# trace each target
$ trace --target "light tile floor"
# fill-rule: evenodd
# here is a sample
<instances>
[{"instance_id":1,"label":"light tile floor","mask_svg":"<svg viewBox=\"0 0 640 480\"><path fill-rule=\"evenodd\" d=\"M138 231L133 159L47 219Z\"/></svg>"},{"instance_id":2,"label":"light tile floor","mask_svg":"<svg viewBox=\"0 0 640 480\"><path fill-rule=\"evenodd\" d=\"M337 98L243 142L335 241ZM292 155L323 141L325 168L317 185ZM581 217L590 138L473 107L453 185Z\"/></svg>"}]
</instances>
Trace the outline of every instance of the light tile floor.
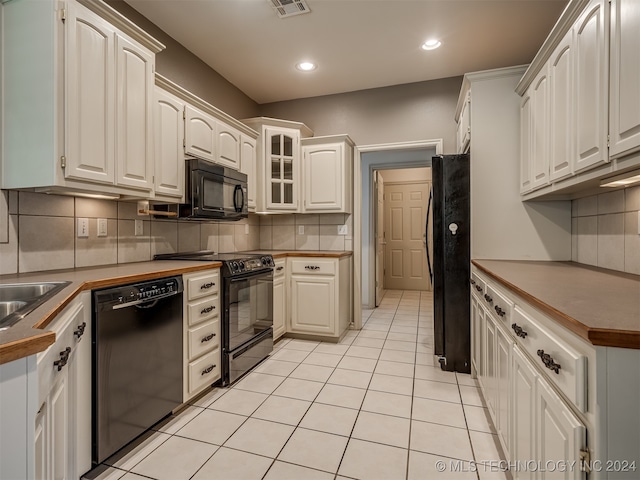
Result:
<instances>
[{"instance_id":1,"label":"light tile floor","mask_svg":"<svg viewBox=\"0 0 640 480\"><path fill-rule=\"evenodd\" d=\"M360 479L365 480L504 479L510 476L500 471L498 461L503 458L496 435L474 380L468 375L441 371L433 355L432 296L429 292L387 291L378 309L363 311L363 330L349 332L339 344L284 339L278 342L271 357L231 388L216 388L150 432L149 438L123 457L113 462L98 478L102 480L215 480L273 480Z\"/></svg>"}]
</instances>

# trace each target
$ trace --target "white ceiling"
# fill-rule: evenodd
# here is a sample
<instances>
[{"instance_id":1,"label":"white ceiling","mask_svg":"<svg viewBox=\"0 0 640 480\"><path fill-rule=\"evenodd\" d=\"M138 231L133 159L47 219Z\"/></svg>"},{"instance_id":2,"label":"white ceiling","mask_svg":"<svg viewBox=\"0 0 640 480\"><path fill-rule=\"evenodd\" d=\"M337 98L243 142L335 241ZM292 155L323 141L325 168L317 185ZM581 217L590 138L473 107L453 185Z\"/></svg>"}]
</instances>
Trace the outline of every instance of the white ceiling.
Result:
<instances>
[{"instance_id":1,"label":"white ceiling","mask_svg":"<svg viewBox=\"0 0 640 480\"><path fill-rule=\"evenodd\" d=\"M131 5L258 103L264 103L353 91L455 76L474 71L524 64L530 62L567 4L567 0L307 0L311 13L279 19L268 0L125 0ZM420 45L431 37L438 37L444 43L437 51L422 51ZM294 64L307 59L319 64L315 72L298 72Z\"/></svg>"}]
</instances>

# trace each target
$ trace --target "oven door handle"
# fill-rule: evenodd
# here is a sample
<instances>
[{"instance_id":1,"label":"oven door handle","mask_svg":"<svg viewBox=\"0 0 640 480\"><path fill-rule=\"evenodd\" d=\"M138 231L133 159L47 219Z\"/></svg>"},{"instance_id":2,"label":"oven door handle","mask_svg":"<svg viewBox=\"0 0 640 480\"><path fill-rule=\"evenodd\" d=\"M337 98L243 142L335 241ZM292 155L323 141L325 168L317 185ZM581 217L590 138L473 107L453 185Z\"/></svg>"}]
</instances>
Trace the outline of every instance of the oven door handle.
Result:
<instances>
[{"instance_id":1,"label":"oven door handle","mask_svg":"<svg viewBox=\"0 0 640 480\"><path fill-rule=\"evenodd\" d=\"M250 280L259 279L263 277L273 277L273 269L271 268L268 270L262 270L258 273L254 273L250 271L236 277L232 277L228 279L229 283L236 283L245 281Z\"/></svg>"}]
</instances>

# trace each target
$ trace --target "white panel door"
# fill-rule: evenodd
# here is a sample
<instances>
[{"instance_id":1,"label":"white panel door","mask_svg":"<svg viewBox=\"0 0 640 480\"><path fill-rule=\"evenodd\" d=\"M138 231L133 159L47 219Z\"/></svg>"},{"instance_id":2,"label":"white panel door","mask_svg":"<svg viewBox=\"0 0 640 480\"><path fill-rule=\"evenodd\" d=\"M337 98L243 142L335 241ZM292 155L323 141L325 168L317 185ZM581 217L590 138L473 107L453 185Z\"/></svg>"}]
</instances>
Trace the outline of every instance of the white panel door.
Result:
<instances>
[{"instance_id":1,"label":"white panel door","mask_svg":"<svg viewBox=\"0 0 640 480\"><path fill-rule=\"evenodd\" d=\"M512 354L512 360L511 423L512 427L511 434L511 461L524 463L535 458L536 444L535 438L536 390L537 374L534 369L519 348L514 347ZM531 469L512 470L515 480L535 480L535 472Z\"/></svg>"},{"instance_id":2,"label":"white panel door","mask_svg":"<svg viewBox=\"0 0 640 480\"><path fill-rule=\"evenodd\" d=\"M310 275L291 275L291 331L295 333L311 333L335 335L336 310L335 287L335 278Z\"/></svg>"},{"instance_id":3,"label":"white panel door","mask_svg":"<svg viewBox=\"0 0 640 480\"><path fill-rule=\"evenodd\" d=\"M115 180L115 31L110 24L87 9L73 2L69 2L66 23L66 47L65 51L66 69L66 160L65 177L82 179L104 183L113 184Z\"/></svg>"},{"instance_id":4,"label":"white panel door","mask_svg":"<svg viewBox=\"0 0 640 480\"><path fill-rule=\"evenodd\" d=\"M155 117L156 123L155 174L155 190L157 194L169 196L178 199L182 198L184 193L184 177L185 173L184 150L184 121L183 117L185 105L181 100L156 86L155 92L156 104L156 112Z\"/></svg>"},{"instance_id":5,"label":"white panel door","mask_svg":"<svg viewBox=\"0 0 640 480\"><path fill-rule=\"evenodd\" d=\"M328 145L303 147L304 195L304 210L309 212L318 211L340 211L344 209L345 176L344 155L344 144L330 144Z\"/></svg>"},{"instance_id":6,"label":"white panel door","mask_svg":"<svg viewBox=\"0 0 640 480\"><path fill-rule=\"evenodd\" d=\"M376 274L375 285L375 307L379 306L383 296L385 287L384 284L385 257L385 242L384 217L384 180L380 172L376 172L376 189L375 193L376 199L376 222L375 226L376 246L376 259L375 270Z\"/></svg>"},{"instance_id":7,"label":"white panel door","mask_svg":"<svg viewBox=\"0 0 640 480\"><path fill-rule=\"evenodd\" d=\"M484 311L485 323L486 328L485 331L486 334L484 339L485 355L484 361L485 365L484 374L484 385L485 399L493 419L497 419L497 394L496 377L497 373L496 358L496 349L497 341L496 336L497 334L495 322L490 314Z\"/></svg>"},{"instance_id":8,"label":"white panel door","mask_svg":"<svg viewBox=\"0 0 640 480\"><path fill-rule=\"evenodd\" d=\"M510 393L511 369L511 357L512 343L510 337L503 332L501 328L496 327L496 394L497 398L496 407L497 431L507 458L509 458L510 448Z\"/></svg>"},{"instance_id":9,"label":"white panel door","mask_svg":"<svg viewBox=\"0 0 640 480\"><path fill-rule=\"evenodd\" d=\"M256 163L257 160L256 139L241 134L240 171L247 175L247 201L248 209L252 212L256 210L257 186L257 176Z\"/></svg>"},{"instance_id":10,"label":"white panel door","mask_svg":"<svg viewBox=\"0 0 640 480\"><path fill-rule=\"evenodd\" d=\"M386 289L427 290L430 282L427 269L425 245L426 214L429 188L427 183L417 183L413 184L385 184L385 234L386 242L385 259L386 263L384 284Z\"/></svg>"},{"instance_id":11,"label":"white panel door","mask_svg":"<svg viewBox=\"0 0 640 480\"><path fill-rule=\"evenodd\" d=\"M220 121L216 121L216 154L217 162L230 168L238 170L240 167L241 141L241 135L239 131L232 127Z\"/></svg>"},{"instance_id":12,"label":"white panel door","mask_svg":"<svg viewBox=\"0 0 640 480\"><path fill-rule=\"evenodd\" d=\"M273 338L275 340L282 336L286 331L285 316L285 276L283 275L273 280Z\"/></svg>"},{"instance_id":13,"label":"white panel door","mask_svg":"<svg viewBox=\"0 0 640 480\"><path fill-rule=\"evenodd\" d=\"M532 144L532 97L531 99L530 89L524 94L520 110L520 192L525 193L531 190L531 166L533 145Z\"/></svg>"},{"instance_id":14,"label":"white panel door","mask_svg":"<svg viewBox=\"0 0 640 480\"><path fill-rule=\"evenodd\" d=\"M116 113L117 135L116 141L117 149L117 184L145 190L152 190L154 165L153 150L153 118L154 56L149 50L117 34L116 39L117 65L117 96Z\"/></svg>"},{"instance_id":15,"label":"white panel door","mask_svg":"<svg viewBox=\"0 0 640 480\"><path fill-rule=\"evenodd\" d=\"M531 168L531 188L535 189L549 184L549 109L548 101L549 93L549 82L548 71L546 65L534 80L532 84L531 124L532 130L532 135L531 139L532 145Z\"/></svg>"},{"instance_id":16,"label":"white panel door","mask_svg":"<svg viewBox=\"0 0 640 480\"><path fill-rule=\"evenodd\" d=\"M574 171L579 172L608 161L607 141L608 129L608 80L609 76L608 53L608 9L606 0L593 0L577 22L575 27L575 73L576 77L575 90L575 111L577 140Z\"/></svg>"},{"instance_id":17,"label":"white panel door","mask_svg":"<svg viewBox=\"0 0 640 480\"><path fill-rule=\"evenodd\" d=\"M624 153L637 150L640 146L640 3L636 0L611 0L610 69L610 157L619 156Z\"/></svg>"},{"instance_id":18,"label":"white panel door","mask_svg":"<svg viewBox=\"0 0 640 480\"><path fill-rule=\"evenodd\" d=\"M586 428L552 389L545 380L539 377L537 381L537 399L536 403L537 423L536 439L537 457L542 465L558 465L562 462L575 461L579 464L580 450L585 446L586 438ZM575 480L584 479L585 475L579 468L564 471L542 471L539 478L543 480L561 479L566 480Z\"/></svg>"},{"instance_id":19,"label":"white panel door","mask_svg":"<svg viewBox=\"0 0 640 480\"><path fill-rule=\"evenodd\" d=\"M210 161L215 161L216 120L212 117L189 105L185 106L185 153Z\"/></svg>"},{"instance_id":20,"label":"white panel door","mask_svg":"<svg viewBox=\"0 0 640 480\"><path fill-rule=\"evenodd\" d=\"M549 138L550 166L550 177L552 181L563 178L572 174L572 168L573 148L575 136L573 128L574 95L573 80L573 32L569 31L553 53L549 61L549 74L550 100L549 104L550 122Z\"/></svg>"}]
</instances>

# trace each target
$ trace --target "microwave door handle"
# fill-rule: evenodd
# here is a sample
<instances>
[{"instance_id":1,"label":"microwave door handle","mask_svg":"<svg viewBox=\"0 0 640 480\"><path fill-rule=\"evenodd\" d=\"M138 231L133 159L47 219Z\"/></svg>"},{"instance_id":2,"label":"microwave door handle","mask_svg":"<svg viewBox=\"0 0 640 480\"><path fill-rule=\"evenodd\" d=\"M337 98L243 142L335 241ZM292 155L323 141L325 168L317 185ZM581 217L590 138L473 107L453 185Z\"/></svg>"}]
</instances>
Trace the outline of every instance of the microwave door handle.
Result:
<instances>
[{"instance_id":1,"label":"microwave door handle","mask_svg":"<svg viewBox=\"0 0 640 480\"><path fill-rule=\"evenodd\" d=\"M234 189L234 193L233 197L234 207L235 212L240 212L242 211L242 207L244 203L244 193L243 193L241 185L236 185ZM241 199L240 206L238 206L238 193L239 191L241 195Z\"/></svg>"}]
</instances>

